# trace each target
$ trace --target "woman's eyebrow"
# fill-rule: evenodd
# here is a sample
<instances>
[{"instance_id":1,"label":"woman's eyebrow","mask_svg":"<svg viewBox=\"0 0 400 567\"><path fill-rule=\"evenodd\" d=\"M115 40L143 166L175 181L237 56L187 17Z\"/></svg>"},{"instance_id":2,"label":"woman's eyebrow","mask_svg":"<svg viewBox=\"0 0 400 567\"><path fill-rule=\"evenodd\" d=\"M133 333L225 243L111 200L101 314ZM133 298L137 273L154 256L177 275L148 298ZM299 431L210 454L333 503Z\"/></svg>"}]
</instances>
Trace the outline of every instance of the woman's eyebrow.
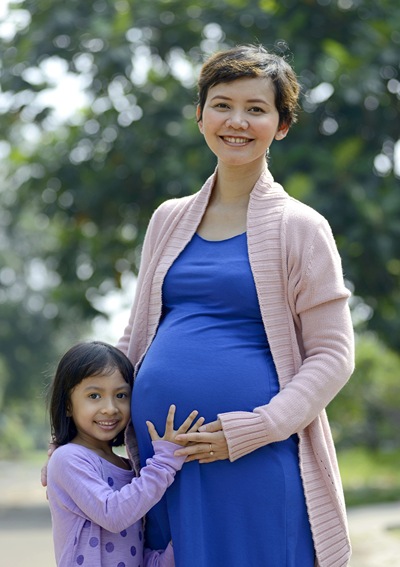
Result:
<instances>
[{"instance_id":1,"label":"woman's eyebrow","mask_svg":"<svg viewBox=\"0 0 400 567\"><path fill-rule=\"evenodd\" d=\"M263 99L259 99L255 98L257 99L250 99L246 100L246 102L251 103L262 103L268 105L270 104L265 100ZM215 95L209 100L213 101L215 99L232 100L232 98L224 95Z\"/></svg>"}]
</instances>

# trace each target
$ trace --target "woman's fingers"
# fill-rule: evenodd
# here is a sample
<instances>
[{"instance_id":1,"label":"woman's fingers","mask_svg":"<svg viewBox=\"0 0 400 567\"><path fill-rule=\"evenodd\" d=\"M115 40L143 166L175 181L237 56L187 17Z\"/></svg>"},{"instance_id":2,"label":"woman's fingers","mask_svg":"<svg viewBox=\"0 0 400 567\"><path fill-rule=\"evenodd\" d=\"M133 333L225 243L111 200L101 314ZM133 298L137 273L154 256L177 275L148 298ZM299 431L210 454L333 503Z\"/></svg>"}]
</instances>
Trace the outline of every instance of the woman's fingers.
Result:
<instances>
[{"instance_id":1,"label":"woman's fingers","mask_svg":"<svg viewBox=\"0 0 400 567\"><path fill-rule=\"evenodd\" d=\"M175 452L176 455L187 456L187 461L198 460L201 462L212 462L216 460L221 460L229 458L229 452L225 436L222 430L214 433L207 432L205 433L189 433L177 436L177 441L189 444Z\"/></svg>"},{"instance_id":2,"label":"woman's fingers","mask_svg":"<svg viewBox=\"0 0 400 567\"><path fill-rule=\"evenodd\" d=\"M215 434L207 432L203 433L196 431L187 431L189 432L177 435L177 440L192 444L199 443L209 443L215 441L216 438L214 436Z\"/></svg>"},{"instance_id":3,"label":"woman's fingers","mask_svg":"<svg viewBox=\"0 0 400 567\"><path fill-rule=\"evenodd\" d=\"M222 429L222 425L221 421L218 419L216 420L202 425L200 429L200 432L214 432L221 431Z\"/></svg>"}]
</instances>

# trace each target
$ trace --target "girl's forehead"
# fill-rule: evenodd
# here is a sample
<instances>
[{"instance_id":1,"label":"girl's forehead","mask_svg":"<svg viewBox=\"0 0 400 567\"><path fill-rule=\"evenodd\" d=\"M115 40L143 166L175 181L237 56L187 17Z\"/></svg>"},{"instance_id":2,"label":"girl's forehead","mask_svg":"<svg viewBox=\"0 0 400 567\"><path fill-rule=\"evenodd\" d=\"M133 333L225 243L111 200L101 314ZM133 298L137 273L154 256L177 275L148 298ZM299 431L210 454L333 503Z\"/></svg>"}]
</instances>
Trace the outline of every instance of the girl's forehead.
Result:
<instances>
[{"instance_id":1,"label":"girl's forehead","mask_svg":"<svg viewBox=\"0 0 400 567\"><path fill-rule=\"evenodd\" d=\"M118 368L114 368L112 369L108 369L95 375L84 378L76 387L82 390L90 388L104 389L130 387L128 383L125 380Z\"/></svg>"}]
</instances>

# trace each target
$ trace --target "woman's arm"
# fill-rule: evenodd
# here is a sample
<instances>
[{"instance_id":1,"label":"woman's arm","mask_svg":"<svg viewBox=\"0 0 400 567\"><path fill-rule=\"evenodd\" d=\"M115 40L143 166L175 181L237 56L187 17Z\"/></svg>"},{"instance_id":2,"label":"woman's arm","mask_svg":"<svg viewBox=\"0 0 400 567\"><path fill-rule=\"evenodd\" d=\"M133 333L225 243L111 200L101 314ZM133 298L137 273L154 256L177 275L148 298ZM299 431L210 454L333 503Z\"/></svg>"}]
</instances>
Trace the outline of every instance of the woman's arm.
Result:
<instances>
[{"instance_id":1,"label":"woman's arm","mask_svg":"<svg viewBox=\"0 0 400 567\"><path fill-rule=\"evenodd\" d=\"M349 379L354 367L354 338L348 302L348 292L344 286L340 260L328 224L321 223L306 254L297 254L298 261L291 264L289 288L301 331L300 339L303 363L290 382L267 404L256 408L251 412L237 411L219 414L217 421L202 426L197 433L181 437L193 444L178 451L180 455L190 455L189 460L197 459L207 462L224 457L224 444L228 447L229 457L232 461L267 444L286 439L291 435L300 431L310 424L335 396ZM211 456L209 443L217 448Z\"/></svg>"}]
</instances>

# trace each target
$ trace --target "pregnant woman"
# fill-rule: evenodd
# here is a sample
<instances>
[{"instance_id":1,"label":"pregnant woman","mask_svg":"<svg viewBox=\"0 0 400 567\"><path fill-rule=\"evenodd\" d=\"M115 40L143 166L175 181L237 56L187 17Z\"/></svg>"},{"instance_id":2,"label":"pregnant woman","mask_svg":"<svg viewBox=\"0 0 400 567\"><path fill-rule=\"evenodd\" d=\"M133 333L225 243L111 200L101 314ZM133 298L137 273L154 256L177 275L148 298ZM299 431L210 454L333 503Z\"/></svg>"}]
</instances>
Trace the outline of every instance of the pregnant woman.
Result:
<instances>
[{"instance_id":1,"label":"pregnant woman","mask_svg":"<svg viewBox=\"0 0 400 567\"><path fill-rule=\"evenodd\" d=\"M136 374L132 398L133 425L127 436L129 452L140 468L153 453L145 422L150 419L160 431L171 403L177 406L178 422L195 406L207 422L199 431L182 436L191 443L177 453L186 455L188 461L159 504L151 510L146 519L146 546L155 549L165 548L172 539L177 567L343 567L349 564L350 550L345 509L336 457L324 408L345 384L353 370L353 334L340 259L329 225L319 213L290 197L269 173L267 158L273 140L283 140L296 117L299 89L295 73L283 58L268 52L262 46L240 46L211 56L201 68L197 114L199 129L217 160L216 170L197 194L163 203L152 216L145 239L134 304L128 326L118 345L135 364Z\"/></svg>"}]
</instances>

